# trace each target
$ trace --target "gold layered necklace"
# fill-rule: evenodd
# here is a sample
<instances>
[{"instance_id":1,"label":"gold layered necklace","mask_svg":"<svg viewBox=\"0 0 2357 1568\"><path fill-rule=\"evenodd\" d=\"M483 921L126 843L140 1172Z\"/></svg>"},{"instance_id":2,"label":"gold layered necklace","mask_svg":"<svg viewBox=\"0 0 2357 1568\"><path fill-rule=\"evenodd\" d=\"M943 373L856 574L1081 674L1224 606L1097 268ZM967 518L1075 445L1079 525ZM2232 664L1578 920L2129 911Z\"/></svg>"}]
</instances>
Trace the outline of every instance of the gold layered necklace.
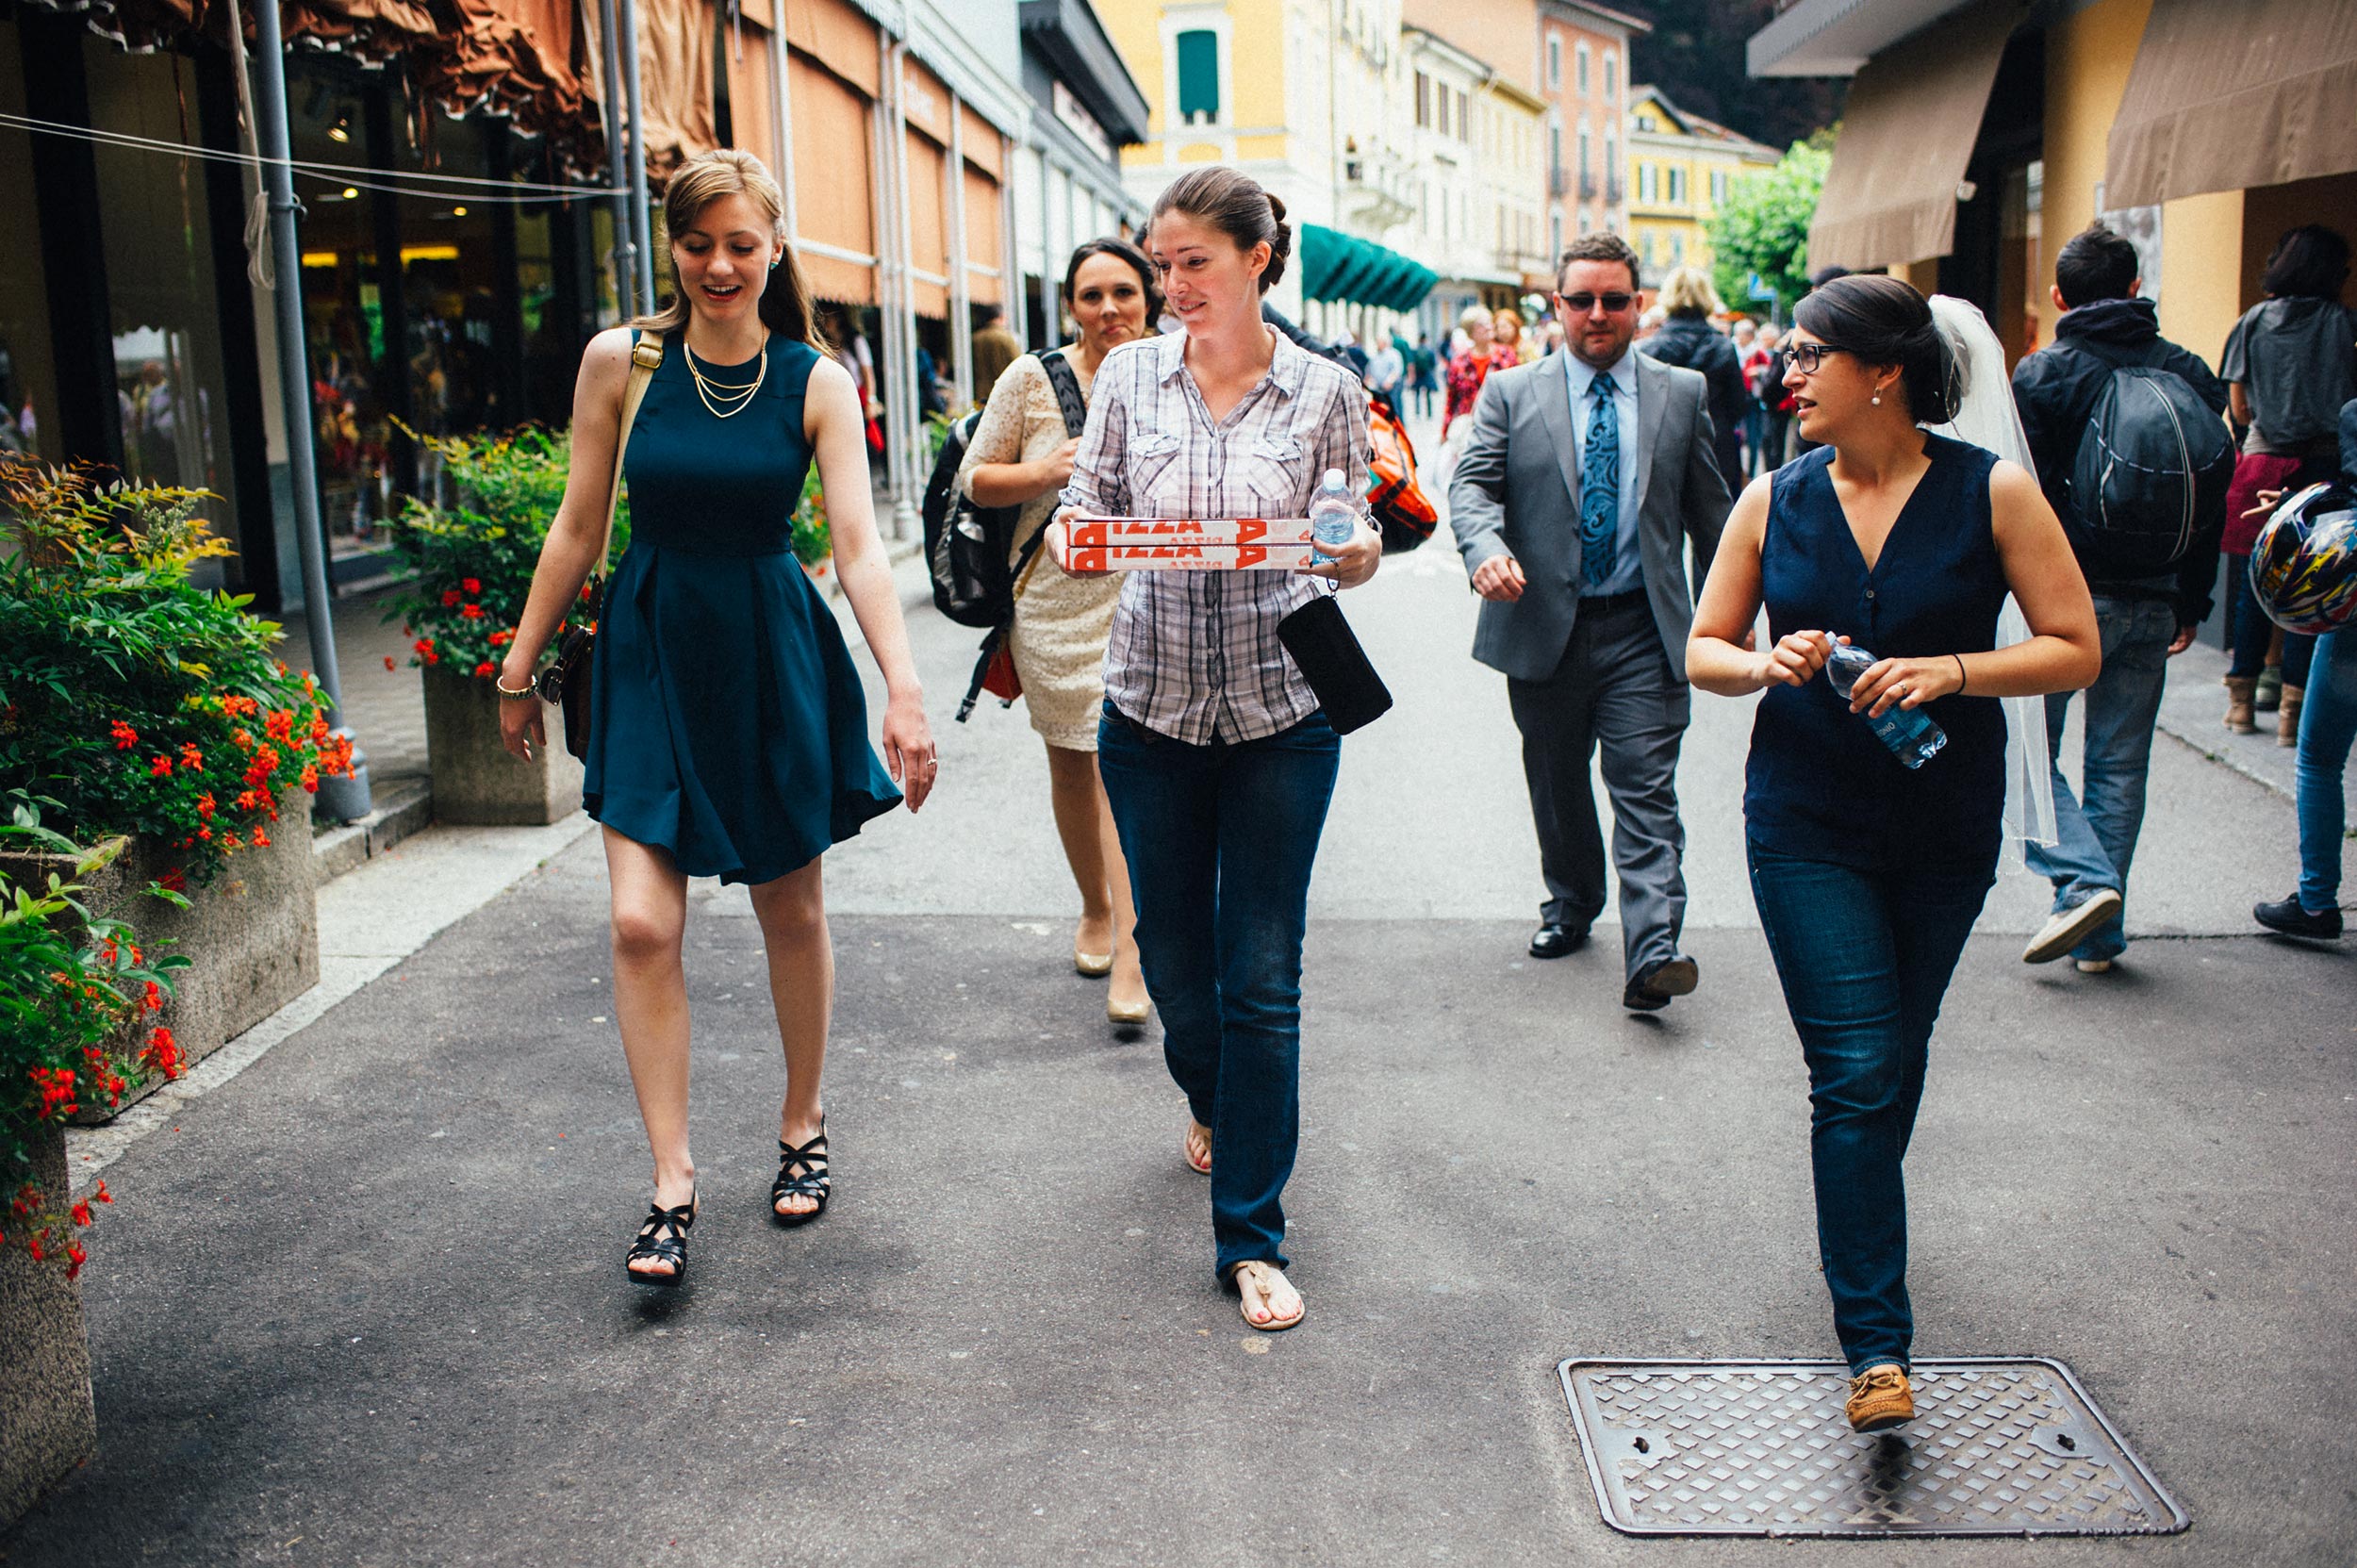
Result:
<instances>
[{"instance_id":1,"label":"gold layered necklace","mask_svg":"<svg viewBox=\"0 0 2357 1568\"><path fill-rule=\"evenodd\" d=\"M695 354L682 339L685 360L701 400L716 418L725 420L744 411L766 379L766 336L756 363L756 372L750 384L733 386L715 381L699 367Z\"/></svg>"}]
</instances>

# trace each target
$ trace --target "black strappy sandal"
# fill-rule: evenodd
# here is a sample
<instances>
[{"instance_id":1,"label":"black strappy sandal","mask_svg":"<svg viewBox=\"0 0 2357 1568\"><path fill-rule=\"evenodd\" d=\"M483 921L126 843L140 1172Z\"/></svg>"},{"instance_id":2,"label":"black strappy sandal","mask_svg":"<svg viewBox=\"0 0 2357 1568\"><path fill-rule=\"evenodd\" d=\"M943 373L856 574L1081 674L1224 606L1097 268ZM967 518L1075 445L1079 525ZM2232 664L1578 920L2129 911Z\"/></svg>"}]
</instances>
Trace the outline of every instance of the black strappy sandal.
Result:
<instances>
[{"instance_id":1,"label":"black strappy sandal","mask_svg":"<svg viewBox=\"0 0 2357 1568\"><path fill-rule=\"evenodd\" d=\"M784 1228L794 1228L808 1223L823 1213L832 1193L824 1118L822 1114L820 1131L800 1147L778 1140L783 1158L779 1173L771 1188L769 1200L772 1218ZM816 1207L806 1212L788 1213L778 1210L779 1203L788 1197L816 1197Z\"/></svg>"},{"instance_id":2,"label":"black strappy sandal","mask_svg":"<svg viewBox=\"0 0 2357 1568\"><path fill-rule=\"evenodd\" d=\"M626 1272L634 1282L648 1286L675 1287L683 1281L687 1265L686 1238L696 1219L696 1202L692 1197L689 1203L668 1209L652 1204L626 1257ZM641 1259L671 1263L672 1268L668 1274L639 1271L627 1265Z\"/></svg>"}]
</instances>

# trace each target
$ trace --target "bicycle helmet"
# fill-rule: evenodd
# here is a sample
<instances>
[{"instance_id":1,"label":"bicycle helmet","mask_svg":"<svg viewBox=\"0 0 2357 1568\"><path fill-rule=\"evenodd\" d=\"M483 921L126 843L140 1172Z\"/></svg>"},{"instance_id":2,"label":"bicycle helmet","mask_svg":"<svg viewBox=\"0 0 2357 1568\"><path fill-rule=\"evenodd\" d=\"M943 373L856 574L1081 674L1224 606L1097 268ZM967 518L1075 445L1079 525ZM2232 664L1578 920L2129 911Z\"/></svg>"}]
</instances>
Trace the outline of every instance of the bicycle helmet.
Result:
<instances>
[{"instance_id":1,"label":"bicycle helmet","mask_svg":"<svg viewBox=\"0 0 2357 1568\"><path fill-rule=\"evenodd\" d=\"M2283 501L2262 529L2250 555L2249 582L2255 600L2273 621L2289 633L2308 635L2328 633L2357 620L2357 492L2339 483L2312 484Z\"/></svg>"}]
</instances>

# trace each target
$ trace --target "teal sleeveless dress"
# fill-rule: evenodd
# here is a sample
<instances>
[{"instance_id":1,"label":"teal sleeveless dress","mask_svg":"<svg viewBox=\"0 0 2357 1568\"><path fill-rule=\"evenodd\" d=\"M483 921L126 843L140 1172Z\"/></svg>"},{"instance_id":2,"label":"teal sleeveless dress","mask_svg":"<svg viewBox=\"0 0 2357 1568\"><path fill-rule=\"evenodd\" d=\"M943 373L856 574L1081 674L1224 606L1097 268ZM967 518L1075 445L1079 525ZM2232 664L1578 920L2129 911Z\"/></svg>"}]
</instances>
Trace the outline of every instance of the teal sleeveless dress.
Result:
<instances>
[{"instance_id":1,"label":"teal sleeveless dress","mask_svg":"<svg viewBox=\"0 0 2357 1568\"><path fill-rule=\"evenodd\" d=\"M800 867L901 801L869 743L864 690L834 617L790 551L790 528L813 454L804 433L804 394L816 350L773 337L761 387L743 412L722 421L701 400L675 338L650 381L625 452L632 541L609 581L597 637L584 805L591 817L633 840L667 850L684 874L760 884ZM750 383L756 362L704 368L709 380L722 387Z\"/></svg>"}]
</instances>

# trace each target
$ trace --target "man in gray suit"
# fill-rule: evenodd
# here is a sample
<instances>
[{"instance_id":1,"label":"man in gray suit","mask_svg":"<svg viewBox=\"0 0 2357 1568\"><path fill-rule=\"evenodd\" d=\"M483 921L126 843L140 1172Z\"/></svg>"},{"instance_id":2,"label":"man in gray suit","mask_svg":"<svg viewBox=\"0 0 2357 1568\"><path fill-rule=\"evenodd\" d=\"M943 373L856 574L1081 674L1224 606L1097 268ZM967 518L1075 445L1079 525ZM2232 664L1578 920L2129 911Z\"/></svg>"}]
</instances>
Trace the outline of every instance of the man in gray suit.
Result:
<instances>
[{"instance_id":1,"label":"man in gray suit","mask_svg":"<svg viewBox=\"0 0 2357 1568\"><path fill-rule=\"evenodd\" d=\"M1625 1008L1652 1012L1695 988L1698 966L1677 949L1686 900L1674 773L1690 707L1683 655L1693 609L1684 546L1692 541L1695 586L1706 572L1732 501L1717 466L1704 376L1635 354L1630 346L1643 305L1637 255L1616 235L1584 237L1562 254L1556 300L1567 351L1487 379L1449 487L1451 522L1481 604L1473 654L1507 676L1541 848L1546 896L1531 955L1557 958L1581 947L1606 900L1604 851L1590 779L1598 746L1616 819L1613 847L1624 938Z\"/></svg>"}]
</instances>

